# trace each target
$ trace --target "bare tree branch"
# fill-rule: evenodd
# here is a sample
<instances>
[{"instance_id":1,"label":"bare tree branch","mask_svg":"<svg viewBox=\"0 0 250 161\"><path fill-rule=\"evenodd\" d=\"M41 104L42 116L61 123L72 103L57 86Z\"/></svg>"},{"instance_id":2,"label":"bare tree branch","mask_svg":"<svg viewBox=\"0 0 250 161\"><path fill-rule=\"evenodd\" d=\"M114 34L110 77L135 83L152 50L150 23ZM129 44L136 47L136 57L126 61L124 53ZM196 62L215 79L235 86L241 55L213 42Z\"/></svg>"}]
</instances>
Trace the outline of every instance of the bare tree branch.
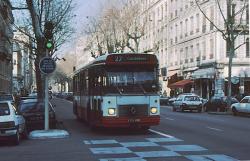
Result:
<instances>
[{"instance_id":1,"label":"bare tree branch","mask_svg":"<svg viewBox=\"0 0 250 161\"><path fill-rule=\"evenodd\" d=\"M245 44L246 44L246 41L245 41L239 45L233 49L235 50L234 51L236 50Z\"/></svg>"},{"instance_id":2,"label":"bare tree branch","mask_svg":"<svg viewBox=\"0 0 250 161\"><path fill-rule=\"evenodd\" d=\"M227 37L223 31L223 30L220 29L216 26L218 25L215 25L213 21L211 21L201 8L198 2L198 0L195 0L196 4L198 7L198 8L203 15L220 33L221 31L221 33L223 37L223 39L225 39L226 41ZM220 11L222 14L223 16L222 10L221 12L221 8ZM219 6L219 3L218 4ZM226 24L226 21L225 22Z\"/></svg>"}]
</instances>

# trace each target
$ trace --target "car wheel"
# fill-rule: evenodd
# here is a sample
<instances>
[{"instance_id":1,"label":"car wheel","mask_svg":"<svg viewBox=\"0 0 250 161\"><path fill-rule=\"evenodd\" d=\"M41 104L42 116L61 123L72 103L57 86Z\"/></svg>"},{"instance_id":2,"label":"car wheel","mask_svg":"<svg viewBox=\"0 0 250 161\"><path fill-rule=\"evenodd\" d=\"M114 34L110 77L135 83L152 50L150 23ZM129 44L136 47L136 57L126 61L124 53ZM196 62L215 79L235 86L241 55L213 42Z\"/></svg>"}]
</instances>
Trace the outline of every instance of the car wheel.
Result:
<instances>
[{"instance_id":1,"label":"car wheel","mask_svg":"<svg viewBox=\"0 0 250 161\"><path fill-rule=\"evenodd\" d=\"M176 108L174 106L172 109L173 112L176 112Z\"/></svg>"},{"instance_id":2,"label":"car wheel","mask_svg":"<svg viewBox=\"0 0 250 161\"><path fill-rule=\"evenodd\" d=\"M184 112L184 107L182 107L180 108L181 112Z\"/></svg>"},{"instance_id":3,"label":"car wheel","mask_svg":"<svg viewBox=\"0 0 250 161\"><path fill-rule=\"evenodd\" d=\"M26 125L22 134L22 136L24 139L28 139L28 131Z\"/></svg>"},{"instance_id":4,"label":"car wheel","mask_svg":"<svg viewBox=\"0 0 250 161\"><path fill-rule=\"evenodd\" d=\"M238 112L234 106L232 109L232 111L234 116L237 116L238 114Z\"/></svg>"},{"instance_id":5,"label":"car wheel","mask_svg":"<svg viewBox=\"0 0 250 161\"><path fill-rule=\"evenodd\" d=\"M198 113L201 113L202 112L202 108L200 107L197 109Z\"/></svg>"},{"instance_id":6,"label":"car wheel","mask_svg":"<svg viewBox=\"0 0 250 161\"><path fill-rule=\"evenodd\" d=\"M20 141L20 137L19 130L17 130L16 134L14 136L14 143L15 145L19 145Z\"/></svg>"}]
</instances>

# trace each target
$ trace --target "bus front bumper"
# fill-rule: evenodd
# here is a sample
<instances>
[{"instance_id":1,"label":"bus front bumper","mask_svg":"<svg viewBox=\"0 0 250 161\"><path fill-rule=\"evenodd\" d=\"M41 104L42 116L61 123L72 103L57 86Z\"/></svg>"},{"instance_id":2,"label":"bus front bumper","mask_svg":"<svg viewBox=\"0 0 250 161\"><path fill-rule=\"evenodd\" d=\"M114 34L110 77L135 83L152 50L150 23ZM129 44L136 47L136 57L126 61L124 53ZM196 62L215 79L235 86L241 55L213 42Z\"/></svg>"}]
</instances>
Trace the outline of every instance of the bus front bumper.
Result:
<instances>
[{"instance_id":1,"label":"bus front bumper","mask_svg":"<svg viewBox=\"0 0 250 161\"><path fill-rule=\"evenodd\" d=\"M143 117L103 117L101 121L101 126L106 127L143 127L159 125L160 121L160 116L151 116L145 117L145 116Z\"/></svg>"}]
</instances>

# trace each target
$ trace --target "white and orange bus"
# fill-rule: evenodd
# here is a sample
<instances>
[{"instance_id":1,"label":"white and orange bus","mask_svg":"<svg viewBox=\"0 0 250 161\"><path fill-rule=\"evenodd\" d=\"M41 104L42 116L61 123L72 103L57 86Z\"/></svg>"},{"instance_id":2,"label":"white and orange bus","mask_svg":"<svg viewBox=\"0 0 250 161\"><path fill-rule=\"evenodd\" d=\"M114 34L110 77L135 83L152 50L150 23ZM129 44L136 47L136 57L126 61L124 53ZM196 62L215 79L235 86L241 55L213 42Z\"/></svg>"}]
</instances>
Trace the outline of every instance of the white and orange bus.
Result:
<instances>
[{"instance_id":1,"label":"white and orange bus","mask_svg":"<svg viewBox=\"0 0 250 161\"><path fill-rule=\"evenodd\" d=\"M158 73L158 61L156 56L152 54L133 54L129 53L127 54L110 54L99 57L84 67L76 71L75 71L73 79L73 92L74 96L73 105L73 111L77 118L78 119L86 121L91 127L137 127L147 129L151 126L160 124L159 84Z\"/></svg>"}]
</instances>

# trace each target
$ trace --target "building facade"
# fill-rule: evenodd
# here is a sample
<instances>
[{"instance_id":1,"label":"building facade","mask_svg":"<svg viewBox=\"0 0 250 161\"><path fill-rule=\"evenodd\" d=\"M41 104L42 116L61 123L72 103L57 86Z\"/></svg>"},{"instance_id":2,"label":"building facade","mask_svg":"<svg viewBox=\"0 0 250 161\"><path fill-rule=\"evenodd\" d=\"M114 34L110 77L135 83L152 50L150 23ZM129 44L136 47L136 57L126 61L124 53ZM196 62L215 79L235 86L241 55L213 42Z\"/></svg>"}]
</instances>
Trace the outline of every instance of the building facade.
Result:
<instances>
[{"instance_id":1,"label":"building facade","mask_svg":"<svg viewBox=\"0 0 250 161\"><path fill-rule=\"evenodd\" d=\"M0 3L0 92L7 93L11 93L12 91L12 40L13 36L12 25L14 21L13 15L12 14L11 5L9 1L10 0L1 0Z\"/></svg>"},{"instance_id":2,"label":"building facade","mask_svg":"<svg viewBox=\"0 0 250 161\"><path fill-rule=\"evenodd\" d=\"M15 93L24 94L31 93L33 90L35 82L35 75L34 68L35 70L34 63L34 56L31 51L30 49L32 45L32 44L29 37L25 34L23 32L28 33L28 31L23 28L22 27L22 32L16 30L14 32L13 54L13 92Z\"/></svg>"},{"instance_id":3,"label":"building facade","mask_svg":"<svg viewBox=\"0 0 250 161\"><path fill-rule=\"evenodd\" d=\"M146 51L157 46L155 52L158 56L160 63L162 87L162 92L166 91L169 95L178 94L178 92L194 92L204 98L210 98L213 94L218 94L222 95L226 94L227 89L228 67L228 56L227 45L221 34L211 22L212 22L221 29L225 30L224 21L218 5L215 0L206 0L200 1L200 7L211 21L208 21L196 5L195 1L173 0L142 0L140 4L142 9L141 21L147 21L145 32L139 51ZM241 94L250 94L249 84L250 72L249 41L249 32L243 32L243 34L239 35L235 41L235 46L241 45L245 40L247 42L238 48L233 59L232 74L232 95ZM241 17L241 24L249 26L249 12L247 6ZM248 2L238 0L234 2L236 12L240 10L244 5L248 5ZM227 1L219 1L223 15L227 16ZM177 81L182 81L182 86L173 86ZM240 16L237 16L236 22L240 21Z\"/></svg>"},{"instance_id":4,"label":"building facade","mask_svg":"<svg viewBox=\"0 0 250 161\"><path fill-rule=\"evenodd\" d=\"M171 0L168 5L169 9L168 17L170 18L168 25L168 31L169 35L167 58L168 78L176 74L182 79L189 80L191 82L186 81L186 89L183 84L184 92L194 92L204 98L209 98L213 95L217 94L221 95L225 95L227 90L228 66L228 54L226 41L223 39L222 35L215 27L212 23L208 21L196 5L194 1L189 1ZM249 87L250 69L249 44L248 42L237 49L233 59L232 72L232 95L247 93L250 93ZM216 1L210 0L200 2L200 7L211 21L219 28L225 30L224 21L218 5ZM237 37L235 41L235 46L242 44L245 40L249 41L248 31L247 34L243 34ZM249 25L248 18L249 13L246 8L242 15L242 25ZM219 1L224 16L227 16L227 1ZM244 5L244 1L235 1L236 9L237 12Z\"/></svg>"}]
</instances>

